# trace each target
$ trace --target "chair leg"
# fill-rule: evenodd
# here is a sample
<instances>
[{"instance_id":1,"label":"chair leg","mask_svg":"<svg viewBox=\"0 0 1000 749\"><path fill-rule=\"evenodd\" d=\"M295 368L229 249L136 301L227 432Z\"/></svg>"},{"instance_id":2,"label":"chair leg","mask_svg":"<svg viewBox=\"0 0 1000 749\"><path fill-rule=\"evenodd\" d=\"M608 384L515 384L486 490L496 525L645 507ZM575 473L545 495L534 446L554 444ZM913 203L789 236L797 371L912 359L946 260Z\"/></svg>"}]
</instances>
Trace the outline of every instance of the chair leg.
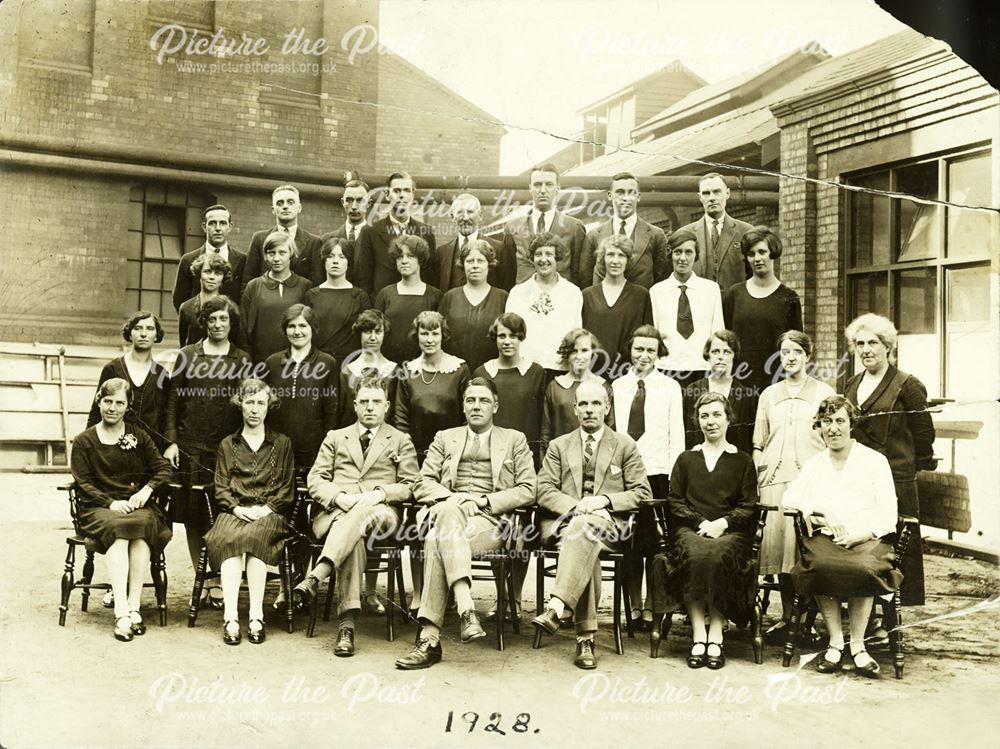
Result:
<instances>
[{"instance_id":1,"label":"chair leg","mask_svg":"<svg viewBox=\"0 0 1000 749\"><path fill-rule=\"evenodd\" d=\"M899 591L897 589L892 600L883 604L883 620L888 626L890 648L896 679L903 679L904 665L903 633L900 628L902 624L902 617Z\"/></svg>"},{"instance_id":2,"label":"chair leg","mask_svg":"<svg viewBox=\"0 0 1000 749\"><path fill-rule=\"evenodd\" d=\"M204 585L208 561L208 556L207 547L203 546L199 558L195 572L195 576L188 616L188 627L194 627L197 619L199 606L201 595Z\"/></svg>"},{"instance_id":3,"label":"chair leg","mask_svg":"<svg viewBox=\"0 0 1000 749\"><path fill-rule=\"evenodd\" d=\"M514 570L515 566L513 559L508 569L505 581L508 593L508 603L513 632L520 635L520 623L517 608L517 595Z\"/></svg>"},{"instance_id":4,"label":"chair leg","mask_svg":"<svg viewBox=\"0 0 1000 749\"><path fill-rule=\"evenodd\" d=\"M162 551L150 562L150 571L152 579L157 606L160 626L166 626L167 604L167 584L165 558Z\"/></svg>"},{"instance_id":5,"label":"chair leg","mask_svg":"<svg viewBox=\"0 0 1000 749\"><path fill-rule=\"evenodd\" d=\"M83 568L83 574L80 583L87 586L93 581L94 571L94 552L87 552L85 556L85 560ZM87 612L89 603L90 591L89 587L82 587L81 612Z\"/></svg>"},{"instance_id":6,"label":"chair leg","mask_svg":"<svg viewBox=\"0 0 1000 749\"><path fill-rule=\"evenodd\" d=\"M395 568L398 563L398 559L395 555L390 553L387 558L387 595L386 618L386 635L387 641L394 642L394 606L396 577L395 574Z\"/></svg>"},{"instance_id":7,"label":"chair leg","mask_svg":"<svg viewBox=\"0 0 1000 749\"><path fill-rule=\"evenodd\" d=\"M396 562L395 567L397 579L396 584L397 588L398 600L399 605L398 609L401 613L401 621L405 624L407 615L406 608L406 593L405 584L402 561L402 550L395 553Z\"/></svg>"},{"instance_id":8,"label":"chair leg","mask_svg":"<svg viewBox=\"0 0 1000 749\"><path fill-rule=\"evenodd\" d=\"M294 633L294 609L292 591L292 555L290 547L286 544L283 552L280 569L281 577L281 586L286 602L285 608L286 614L286 629L289 634Z\"/></svg>"},{"instance_id":9,"label":"chair leg","mask_svg":"<svg viewBox=\"0 0 1000 749\"><path fill-rule=\"evenodd\" d=\"M657 658L660 645L665 636L663 628L665 624L668 631L669 629L671 616L668 614L655 613L650 631L650 658Z\"/></svg>"},{"instance_id":10,"label":"chair leg","mask_svg":"<svg viewBox=\"0 0 1000 749\"><path fill-rule=\"evenodd\" d=\"M335 591L336 570L333 570L328 578L327 591L326 599L324 604L323 619L324 622L329 622L332 614L332 607Z\"/></svg>"},{"instance_id":11,"label":"chair leg","mask_svg":"<svg viewBox=\"0 0 1000 749\"><path fill-rule=\"evenodd\" d=\"M803 596L796 594L793 600L793 608L785 643L784 648L782 661L783 667L789 667L794 655L795 645L799 635L802 611L802 608L805 603Z\"/></svg>"},{"instance_id":12,"label":"chair leg","mask_svg":"<svg viewBox=\"0 0 1000 749\"><path fill-rule=\"evenodd\" d=\"M762 625L764 609L756 595L755 594L752 614L751 633L754 658L755 663L759 665L763 663L763 648Z\"/></svg>"},{"instance_id":13,"label":"chair leg","mask_svg":"<svg viewBox=\"0 0 1000 749\"><path fill-rule=\"evenodd\" d=\"M66 615L68 610L69 597L74 585L75 555L75 546L71 543L67 543L68 548L64 566L64 572L61 581L61 596L59 610L59 626L65 626Z\"/></svg>"},{"instance_id":14,"label":"chair leg","mask_svg":"<svg viewBox=\"0 0 1000 749\"><path fill-rule=\"evenodd\" d=\"M616 559L614 562L613 583L614 590L613 595L613 629L615 649L616 654L623 655L623 648L621 624L622 581L621 574L621 566L620 561Z\"/></svg>"},{"instance_id":15,"label":"chair leg","mask_svg":"<svg viewBox=\"0 0 1000 749\"><path fill-rule=\"evenodd\" d=\"M545 558L542 552L535 554L536 568L536 615L541 615L544 610L544 562Z\"/></svg>"},{"instance_id":16,"label":"chair leg","mask_svg":"<svg viewBox=\"0 0 1000 749\"><path fill-rule=\"evenodd\" d=\"M625 619L627 636L631 639L635 638L634 628L632 620L630 616L632 607L629 589L627 581L623 580L620 586L623 596L623 606L625 613ZM627 568L627 564L623 564L623 569Z\"/></svg>"},{"instance_id":17,"label":"chair leg","mask_svg":"<svg viewBox=\"0 0 1000 749\"><path fill-rule=\"evenodd\" d=\"M497 594L497 607L496 624L497 628L496 639L496 644L497 650L502 652L504 649L504 624L506 616L506 607L507 603L506 596L507 589L506 580L507 574L506 557L502 555L494 564L494 576Z\"/></svg>"}]
</instances>

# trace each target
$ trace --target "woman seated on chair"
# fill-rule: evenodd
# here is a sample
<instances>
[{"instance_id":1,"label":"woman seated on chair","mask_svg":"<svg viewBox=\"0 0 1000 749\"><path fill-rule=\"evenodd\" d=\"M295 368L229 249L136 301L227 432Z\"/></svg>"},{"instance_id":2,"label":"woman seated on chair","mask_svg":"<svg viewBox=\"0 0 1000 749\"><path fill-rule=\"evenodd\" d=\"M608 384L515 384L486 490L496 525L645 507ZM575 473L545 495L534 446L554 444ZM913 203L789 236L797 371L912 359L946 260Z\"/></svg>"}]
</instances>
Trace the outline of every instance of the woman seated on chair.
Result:
<instances>
[{"instance_id":1,"label":"woman seated on chair","mask_svg":"<svg viewBox=\"0 0 1000 749\"><path fill-rule=\"evenodd\" d=\"M693 410L705 441L677 458L670 477L668 504L671 521L671 545L668 551L658 553L653 561L653 601L655 617L651 638L651 654L655 657L662 634L661 625L680 599L685 603L691 620L693 643L687 661L688 667L718 669L724 667L723 629L726 618L742 625L751 618L753 570L749 566L751 519L757 498L756 475L751 457L737 450L725 437L733 414L726 395L710 392L700 395Z\"/></svg>"},{"instance_id":2,"label":"woman seated on chair","mask_svg":"<svg viewBox=\"0 0 1000 749\"><path fill-rule=\"evenodd\" d=\"M790 572L796 595L814 595L829 632L829 647L817 664L817 670L823 673L837 672L841 666L845 641L841 620L841 603L846 600L848 605L851 656L857 673L872 677L879 675L879 666L865 650L864 635L875 596L897 591L903 575L893 566L894 550L881 538L896 532L897 504L891 469L885 457L852 438L851 433L859 414L855 406L843 395L831 395L820 402L813 427L819 431L827 448L805 462L798 477L790 484L784 497L784 507L802 512L811 535L803 540L804 553Z\"/></svg>"},{"instance_id":3,"label":"woman seated on chair","mask_svg":"<svg viewBox=\"0 0 1000 749\"><path fill-rule=\"evenodd\" d=\"M114 606L115 625L114 634L119 641L130 641L134 635L144 635L146 628L139 611L143 582L153 554L158 555L173 536L160 508L149 498L171 480L171 468L146 432L135 426L127 426L123 419L130 405L130 386L123 378L110 378L99 386L96 399L102 420L74 438L71 454L71 470L79 491L80 506L79 519L81 531L93 541L97 551L106 555Z\"/></svg>"},{"instance_id":4,"label":"woman seated on chair","mask_svg":"<svg viewBox=\"0 0 1000 749\"><path fill-rule=\"evenodd\" d=\"M242 640L237 611L244 561L249 593L249 614L248 639L255 644L263 643L266 635L263 618L263 601L268 565L277 565L290 532L284 514L291 508L294 498L294 461L291 443L288 437L264 426L268 410L277 404L278 399L263 381L251 378L243 381L232 401L242 412L243 425L241 430L223 439L218 450L215 473L215 499L218 515L204 539L212 568L220 570L224 604L224 624L223 639L226 644L237 645Z\"/></svg>"}]
</instances>

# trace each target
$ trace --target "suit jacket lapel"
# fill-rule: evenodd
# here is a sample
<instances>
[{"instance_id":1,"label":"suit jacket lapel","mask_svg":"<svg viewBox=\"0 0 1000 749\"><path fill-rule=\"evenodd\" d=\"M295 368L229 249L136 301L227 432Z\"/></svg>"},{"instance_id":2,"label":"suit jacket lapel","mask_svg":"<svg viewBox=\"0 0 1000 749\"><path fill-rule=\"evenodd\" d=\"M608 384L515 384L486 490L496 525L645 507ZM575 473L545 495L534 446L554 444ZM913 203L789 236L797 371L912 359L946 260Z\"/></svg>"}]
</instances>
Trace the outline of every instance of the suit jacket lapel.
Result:
<instances>
[{"instance_id":1,"label":"suit jacket lapel","mask_svg":"<svg viewBox=\"0 0 1000 749\"><path fill-rule=\"evenodd\" d=\"M467 430L463 430L457 437L453 436L450 440L450 450L451 454L448 468L449 484L449 488L453 488L457 480L457 472L462 454L464 450Z\"/></svg>"},{"instance_id":2,"label":"suit jacket lapel","mask_svg":"<svg viewBox=\"0 0 1000 749\"><path fill-rule=\"evenodd\" d=\"M726 255L732 249L732 241L735 234L735 224L732 219L727 215L723 223L723 227L718 244L716 247L715 260L716 269L720 268Z\"/></svg>"},{"instance_id":3,"label":"suit jacket lapel","mask_svg":"<svg viewBox=\"0 0 1000 749\"><path fill-rule=\"evenodd\" d=\"M577 496L582 492L583 482L583 443L581 438L579 428L573 432L574 437L570 449L570 467L573 478L575 482L576 492Z\"/></svg>"},{"instance_id":4,"label":"suit jacket lapel","mask_svg":"<svg viewBox=\"0 0 1000 749\"><path fill-rule=\"evenodd\" d=\"M595 460L594 482L595 490L594 488L595 495L598 494L602 486L607 472L609 468L614 447L614 439L612 430L606 426L604 433L600 442L597 446L597 452Z\"/></svg>"},{"instance_id":5,"label":"suit jacket lapel","mask_svg":"<svg viewBox=\"0 0 1000 749\"><path fill-rule=\"evenodd\" d=\"M388 430L382 429L381 424L371 442L367 453L364 457L361 469L363 474L368 471L374 462L389 446L389 437ZM360 438L357 439L358 450L360 451Z\"/></svg>"},{"instance_id":6,"label":"suit jacket lapel","mask_svg":"<svg viewBox=\"0 0 1000 749\"><path fill-rule=\"evenodd\" d=\"M490 440L490 452L493 486L495 490L499 490L498 481L507 449L507 439L494 427L491 433Z\"/></svg>"},{"instance_id":7,"label":"suit jacket lapel","mask_svg":"<svg viewBox=\"0 0 1000 749\"><path fill-rule=\"evenodd\" d=\"M634 233L634 238L635 258L639 257L644 253L649 242L650 234L648 225L642 219L637 219L636 227Z\"/></svg>"},{"instance_id":8,"label":"suit jacket lapel","mask_svg":"<svg viewBox=\"0 0 1000 749\"><path fill-rule=\"evenodd\" d=\"M361 448L359 435L357 431L353 431L348 434L346 441L348 452L359 469L363 469L365 462L365 458Z\"/></svg>"}]
</instances>

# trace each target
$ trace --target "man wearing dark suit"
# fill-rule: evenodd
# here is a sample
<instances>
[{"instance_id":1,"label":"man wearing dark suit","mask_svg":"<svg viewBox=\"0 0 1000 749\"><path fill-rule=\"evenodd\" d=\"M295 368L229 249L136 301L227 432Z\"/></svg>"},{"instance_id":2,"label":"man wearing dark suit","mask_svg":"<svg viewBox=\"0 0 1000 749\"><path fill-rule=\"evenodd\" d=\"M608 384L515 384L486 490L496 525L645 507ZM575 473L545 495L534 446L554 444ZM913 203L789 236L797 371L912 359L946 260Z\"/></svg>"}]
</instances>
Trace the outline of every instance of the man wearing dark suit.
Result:
<instances>
[{"instance_id":1,"label":"man wearing dark suit","mask_svg":"<svg viewBox=\"0 0 1000 749\"><path fill-rule=\"evenodd\" d=\"M524 435L518 431L494 426L493 418L500 405L495 384L487 378L478 377L470 380L463 393L463 405L467 426L438 431L427 454L414 493L415 499L428 507L417 514L419 525L426 516L432 525L424 544L424 585L418 617L421 628L416 645L410 653L396 661L396 667L407 670L425 668L441 660L440 633L450 593L453 592L461 622L460 639L464 643L486 636L475 612L471 591L471 560L475 553L503 549L504 515L534 502L536 477L531 452Z\"/></svg>"},{"instance_id":2,"label":"man wearing dark suit","mask_svg":"<svg viewBox=\"0 0 1000 749\"><path fill-rule=\"evenodd\" d=\"M182 255L178 267L172 294L173 305L178 312L181 304L193 297L200 291L199 281L192 276L191 267L197 257L206 252L217 253L230 264L232 278L221 285L220 292L235 302L239 302L242 286L241 281L245 266L247 255L228 245L227 239L232 227L231 214L225 206L216 204L204 209L202 226L207 242L197 249Z\"/></svg>"},{"instance_id":3,"label":"man wearing dark suit","mask_svg":"<svg viewBox=\"0 0 1000 749\"><path fill-rule=\"evenodd\" d=\"M513 285L516 269L516 260L511 247L505 255L505 245L501 240L480 235L481 203L473 194L463 193L454 198L450 212L457 229L456 237L441 246L438 251L440 270L439 283L435 284L443 292L465 285L466 279L461 253L466 245L478 238L487 241L493 249L497 259L497 264L489 269L487 280L491 286L509 291Z\"/></svg>"},{"instance_id":4,"label":"man wearing dark suit","mask_svg":"<svg viewBox=\"0 0 1000 749\"><path fill-rule=\"evenodd\" d=\"M372 298L383 288L400 280L395 261L389 254L389 246L395 238L404 234L420 236L427 242L430 252L428 259L421 267L421 279L432 286L439 279L439 271L435 239L431 227L413 218L411 214L416 186L412 177L404 172L394 172L387 180L389 212L386 218L374 222L360 233L355 256L355 285L367 291Z\"/></svg>"},{"instance_id":5,"label":"man wearing dark suit","mask_svg":"<svg viewBox=\"0 0 1000 749\"><path fill-rule=\"evenodd\" d=\"M714 281L724 290L736 283L745 281L752 275L741 253L741 237L752 228L751 224L730 217L725 211L730 192L722 176L714 172L705 175L699 179L699 198L706 213L702 218L681 228L691 230L697 236L698 254L694 272L698 277Z\"/></svg>"},{"instance_id":6,"label":"man wearing dark suit","mask_svg":"<svg viewBox=\"0 0 1000 749\"><path fill-rule=\"evenodd\" d=\"M560 189L558 171L552 163L546 163L531 169L529 183L533 203L532 210L525 216L513 219L504 226L504 238L505 256L512 254L516 257L517 267L514 283L520 283L528 279L535 271L529 249L531 242L537 234L548 232L563 238L568 251L567 257L557 263L557 271L568 280L582 288L590 285L590 279L581 279L579 265L587 232L582 222L557 210L555 204Z\"/></svg>"},{"instance_id":7,"label":"man wearing dark suit","mask_svg":"<svg viewBox=\"0 0 1000 749\"><path fill-rule=\"evenodd\" d=\"M606 276L603 261L597 261L597 247L604 238L617 234L622 234L632 239L635 248L625 274L626 279L647 289L670 274L670 260L664 232L640 218L637 213L637 206L640 200L639 183L635 176L624 171L612 177L608 197L613 207L613 217L587 234L580 265L581 280L597 284Z\"/></svg>"},{"instance_id":8,"label":"man wearing dark suit","mask_svg":"<svg viewBox=\"0 0 1000 749\"><path fill-rule=\"evenodd\" d=\"M341 201L346 217L345 222L332 231L322 235L321 242L325 243L329 239L347 239L355 244L360 237L361 230L367 226L367 213L369 186L359 179L350 179L345 185ZM355 264L351 262L346 275L349 281L355 283Z\"/></svg>"},{"instance_id":9,"label":"man wearing dark suit","mask_svg":"<svg viewBox=\"0 0 1000 749\"><path fill-rule=\"evenodd\" d=\"M594 635L597 629L597 606L602 578L599 555L602 549L617 550L625 541L628 513L652 497L644 464L634 439L605 426L605 418L610 408L607 392L600 383L583 382L576 391L574 408L581 428L557 438L549 444L538 478L538 504L542 511L541 530L543 543L559 542L560 550L554 587L545 611L531 621L536 628L536 648L543 632L555 634L566 607L574 610L577 636L575 665L583 669L595 669Z\"/></svg>"},{"instance_id":10,"label":"man wearing dark suit","mask_svg":"<svg viewBox=\"0 0 1000 749\"><path fill-rule=\"evenodd\" d=\"M276 226L255 232L252 236L242 281L243 289L252 279L263 275L268 269L264 260L263 246L269 234L277 231L289 234L292 239L294 251L290 266L294 273L307 279L315 286L320 284L327 278L320 253L322 242L320 237L309 232L299 226L298 219L302 206L297 188L291 185L281 185L272 192L272 212L276 219Z\"/></svg>"},{"instance_id":11,"label":"man wearing dark suit","mask_svg":"<svg viewBox=\"0 0 1000 749\"><path fill-rule=\"evenodd\" d=\"M355 623L361 604L363 575L366 564L365 538L374 532L382 539L395 532L401 520L399 504L410 498L412 485L419 475L416 452L410 437L384 422L388 408L387 383L377 377L365 377L359 384L353 401L358 421L348 427L328 432L307 479L309 494L324 510L312 521L315 538L326 537L319 561L294 591L296 602L304 603L314 599L321 582L335 569L338 606L340 621L334 654L343 657L353 656Z\"/></svg>"}]
</instances>

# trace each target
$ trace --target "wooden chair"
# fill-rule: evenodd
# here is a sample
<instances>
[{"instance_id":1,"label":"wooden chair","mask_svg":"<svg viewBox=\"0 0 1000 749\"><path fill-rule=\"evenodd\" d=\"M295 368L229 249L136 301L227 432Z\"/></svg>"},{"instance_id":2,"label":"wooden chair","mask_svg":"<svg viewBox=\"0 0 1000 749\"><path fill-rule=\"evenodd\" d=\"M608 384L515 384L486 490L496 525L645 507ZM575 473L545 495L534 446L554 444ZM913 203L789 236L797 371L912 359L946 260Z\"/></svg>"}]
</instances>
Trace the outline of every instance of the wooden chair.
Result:
<instances>
[{"instance_id":1,"label":"wooden chair","mask_svg":"<svg viewBox=\"0 0 1000 749\"><path fill-rule=\"evenodd\" d=\"M497 594L496 647L499 652L505 649L504 628L509 613L514 634L520 634L520 624L516 609L516 594L512 561L516 554L523 553L519 548L519 540L523 538L528 510L520 508L511 513L512 518L501 517L499 528L503 542L501 549L472 554L472 581L494 582ZM410 559L422 559L424 552L423 541L428 530L426 517L421 528L416 527L416 514L425 506L412 501L406 504L407 514L404 526L410 531L405 533ZM420 636L420 626L418 622L416 641Z\"/></svg>"},{"instance_id":2,"label":"wooden chair","mask_svg":"<svg viewBox=\"0 0 1000 749\"><path fill-rule=\"evenodd\" d=\"M630 611L631 604L628 588L624 581L627 569L626 561L634 552L634 530L638 512L630 511L626 523L624 547L621 551L602 550L599 555L602 572L602 582L613 582L613 634L616 654L620 655L624 653L622 633L622 610ZM539 547L533 551L536 562L536 614L541 615L544 610L544 585L545 577L555 579L560 550L552 545L555 541L551 539L548 544ZM537 649L541 646L542 634L541 629L536 629L532 649ZM626 617L626 630L629 638L634 638L633 622Z\"/></svg>"},{"instance_id":3,"label":"wooden chair","mask_svg":"<svg viewBox=\"0 0 1000 749\"><path fill-rule=\"evenodd\" d=\"M889 645L896 678L902 680L904 668L904 659L900 594L898 588L887 602L882 596L875 596L873 605L882 607L884 621L889 633ZM818 607L814 599L796 594L794 599L792 616L784 648L782 663L784 667L790 667L795 651L795 644L798 637L803 612L808 612L809 617L814 620L818 612ZM919 527L919 521L914 518L900 515L897 522L897 530L895 535L893 568L898 569L906 552L912 532L912 527ZM803 540L809 535L805 520L800 511L786 510L785 514L793 517L795 526L797 544L800 556L807 551Z\"/></svg>"},{"instance_id":4,"label":"wooden chair","mask_svg":"<svg viewBox=\"0 0 1000 749\"><path fill-rule=\"evenodd\" d=\"M93 583L95 567L94 559L96 551L95 541L84 533L80 526L80 497L76 482L57 487L61 491L67 491L74 534L66 537L67 551L61 583L61 596L59 608L59 626L65 626L70 596L73 590L82 590L81 611L87 612L91 589L110 591L111 587L109 583ZM153 555L150 563L151 583L146 583L143 587L154 587L160 626L166 626L167 605L166 607L167 583L165 556L162 550L158 555ZM157 503L165 515L169 516L169 491L163 490L149 500ZM75 579L76 551L81 547L85 550L85 559L81 578Z\"/></svg>"},{"instance_id":5,"label":"wooden chair","mask_svg":"<svg viewBox=\"0 0 1000 749\"><path fill-rule=\"evenodd\" d=\"M208 553L207 546L203 544L196 568L188 617L188 627L194 627L197 621L200 599L206 578L215 577L219 574L217 570L208 571ZM268 580L278 580L286 601L291 601L292 555L292 538L284 546L278 574L268 573ZM209 529L214 523L216 514L213 506L214 486L195 484L190 487L191 494L200 493L206 503L209 521ZM289 633L294 632L294 610L292 606L286 606L286 628ZM288 516L290 520L295 518L298 512L298 494ZM179 485L174 485L179 489Z\"/></svg>"},{"instance_id":6,"label":"wooden chair","mask_svg":"<svg viewBox=\"0 0 1000 749\"><path fill-rule=\"evenodd\" d=\"M750 634L755 663L759 665L763 663L763 647L762 624L768 592L779 589L778 582L766 582L761 580L760 571L760 551L768 512L777 511L778 507L758 503L755 508L755 518L749 560L752 581L749 593L751 600L751 611ZM656 614L650 634L650 658L657 658L660 644L667 638L672 625L672 614ZM668 540L669 519L666 509L668 499L655 499L650 502L653 506L658 538L661 551L666 551Z\"/></svg>"}]
</instances>

